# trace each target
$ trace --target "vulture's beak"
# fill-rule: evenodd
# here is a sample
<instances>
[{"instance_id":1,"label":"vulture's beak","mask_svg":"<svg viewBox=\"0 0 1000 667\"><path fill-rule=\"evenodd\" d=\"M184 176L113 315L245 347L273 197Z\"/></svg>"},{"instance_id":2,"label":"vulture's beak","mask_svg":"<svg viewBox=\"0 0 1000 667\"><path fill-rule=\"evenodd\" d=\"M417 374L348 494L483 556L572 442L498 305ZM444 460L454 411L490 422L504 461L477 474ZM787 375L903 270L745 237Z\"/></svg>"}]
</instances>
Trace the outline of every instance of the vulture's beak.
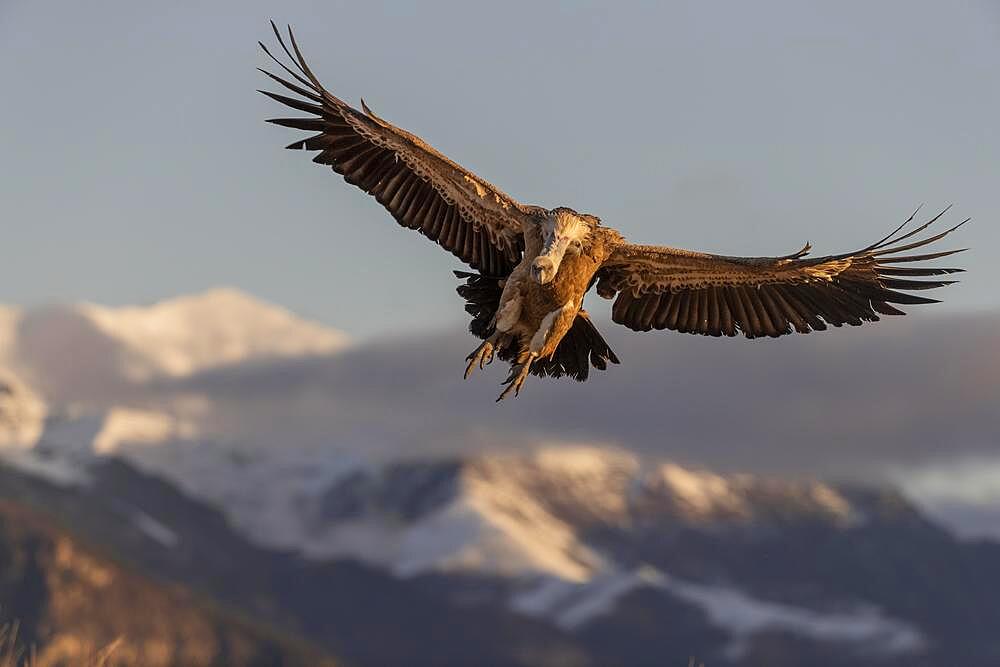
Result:
<instances>
[{"instance_id":1,"label":"vulture's beak","mask_svg":"<svg viewBox=\"0 0 1000 667\"><path fill-rule=\"evenodd\" d=\"M539 256L533 262L531 268L531 276L538 283L543 285L551 281L555 276L557 269L554 262L550 258L543 256Z\"/></svg>"}]
</instances>

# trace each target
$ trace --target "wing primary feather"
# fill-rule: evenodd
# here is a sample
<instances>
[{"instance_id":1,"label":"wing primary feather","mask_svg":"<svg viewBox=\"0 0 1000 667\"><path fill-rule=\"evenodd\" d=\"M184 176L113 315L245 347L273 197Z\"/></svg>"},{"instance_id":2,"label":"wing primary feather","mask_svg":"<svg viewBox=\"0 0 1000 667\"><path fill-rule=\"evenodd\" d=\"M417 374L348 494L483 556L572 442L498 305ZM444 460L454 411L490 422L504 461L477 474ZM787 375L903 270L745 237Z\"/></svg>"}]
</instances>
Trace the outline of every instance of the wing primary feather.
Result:
<instances>
[{"instance_id":1,"label":"wing primary feather","mask_svg":"<svg viewBox=\"0 0 1000 667\"><path fill-rule=\"evenodd\" d=\"M900 231L907 225L914 220L917 214L922 208L924 204L920 204L913 213L889 234L878 241L864 248L861 252L866 252L875 249L888 242Z\"/></svg>"},{"instance_id":2,"label":"wing primary feather","mask_svg":"<svg viewBox=\"0 0 1000 667\"><path fill-rule=\"evenodd\" d=\"M929 227L933 224L952 208L952 205L948 205L946 208L926 222L905 234L886 243L883 245L887 246L899 243L921 232Z\"/></svg>"},{"instance_id":3,"label":"wing primary feather","mask_svg":"<svg viewBox=\"0 0 1000 667\"><path fill-rule=\"evenodd\" d=\"M262 90L257 91L277 101L297 110L323 117L324 113L324 109L320 106L300 100L269 91Z\"/></svg>"},{"instance_id":4,"label":"wing primary feather","mask_svg":"<svg viewBox=\"0 0 1000 667\"><path fill-rule=\"evenodd\" d=\"M871 300L872 308L881 314L891 316L898 316L905 315L905 312L894 307L883 301Z\"/></svg>"},{"instance_id":5,"label":"wing primary feather","mask_svg":"<svg viewBox=\"0 0 1000 667\"><path fill-rule=\"evenodd\" d=\"M969 248L958 249L918 255L913 255L901 257L887 257L883 256L878 259L879 264L889 264L906 263L922 261L929 261L940 258L967 251Z\"/></svg>"},{"instance_id":6,"label":"wing primary feather","mask_svg":"<svg viewBox=\"0 0 1000 667\"><path fill-rule=\"evenodd\" d=\"M913 290L924 290L937 288L957 283L960 281L952 280L927 281L925 280L910 280L894 278L884 278L880 280L882 286L892 289Z\"/></svg>"},{"instance_id":7,"label":"wing primary feather","mask_svg":"<svg viewBox=\"0 0 1000 667\"><path fill-rule=\"evenodd\" d=\"M281 46L288 58L294 62L294 58L288 49L278 28L274 20L270 20L270 24L273 32L278 41L279 45Z\"/></svg>"},{"instance_id":8,"label":"wing primary feather","mask_svg":"<svg viewBox=\"0 0 1000 667\"><path fill-rule=\"evenodd\" d=\"M872 256L878 257L889 254L893 254L921 247L935 242L943 238L969 222L972 218L967 218L954 226L934 236L902 246L894 246L881 249L876 252L871 253Z\"/></svg>"},{"instance_id":9,"label":"wing primary feather","mask_svg":"<svg viewBox=\"0 0 1000 667\"><path fill-rule=\"evenodd\" d=\"M262 68L257 68L260 72L287 89L314 101L318 103L322 103L322 97L318 95L313 91L294 84Z\"/></svg>"},{"instance_id":10,"label":"wing primary feather","mask_svg":"<svg viewBox=\"0 0 1000 667\"><path fill-rule=\"evenodd\" d=\"M297 64L301 70L309 80L313 82L314 86L319 90L323 91L324 95L330 95L323 88L318 79L308 66L299 48L293 32L289 24L287 30L290 42L297 58ZM338 102L341 102L331 95L331 98Z\"/></svg>"},{"instance_id":11,"label":"wing primary feather","mask_svg":"<svg viewBox=\"0 0 1000 667\"><path fill-rule=\"evenodd\" d=\"M307 131L320 132L324 129L325 123L323 119L319 118L276 118L272 119L267 119L266 122L285 127Z\"/></svg>"},{"instance_id":12,"label":"wing primary feather","mask_svg":"<svg viewBox=\"0 0 1000 667\"><path fill-rule=\"evenodd\" d=\"M259 41L258 43L268 57L269 57L285 71L296 80L306 86L312 88L313 84L286 66L283 62L273 55L266 45ZM279 43L280 41L280 35L279 37Z\"/></svg>"},{"instance_id":13,"label":"wing primary feather","mask_svg":"<svg viewBox=\"0 0 1000 667\"><path fill-rule=\"evenodd\" d=\"M298 67L302 74L311 80L312 79L292 54L288 48L279 30L273 20L271 22L272 29L280 45L289 59ZM286 25L290 38L292 35L292 31L290 25ZM315 85L315 80L312 85Z\"/></svg>"},{"instance_id":14,"label":"wing primary feather","mask_svg":"<svg viewBox=\"0 0 1000 667\"><path fill-rule=\"evenodd\" d=\"M908 305L914 305L935 303L939 303L939 300L904 293L887 289L882 292L884 302Z\"/></svg>"},{"instance_id":15,"label":"wing primary feather","mask_svg":"<svg viewBox=\"0 0 1000 667\"><path fill-rule=\"evenodd\" d=\"M897 276L927 276L953 274L965 272L965 269L957 268L916 267L904 267L896 268L880 266L874 266L875 270L880 276L884 275Z\"/></svg>"}]
</instances>

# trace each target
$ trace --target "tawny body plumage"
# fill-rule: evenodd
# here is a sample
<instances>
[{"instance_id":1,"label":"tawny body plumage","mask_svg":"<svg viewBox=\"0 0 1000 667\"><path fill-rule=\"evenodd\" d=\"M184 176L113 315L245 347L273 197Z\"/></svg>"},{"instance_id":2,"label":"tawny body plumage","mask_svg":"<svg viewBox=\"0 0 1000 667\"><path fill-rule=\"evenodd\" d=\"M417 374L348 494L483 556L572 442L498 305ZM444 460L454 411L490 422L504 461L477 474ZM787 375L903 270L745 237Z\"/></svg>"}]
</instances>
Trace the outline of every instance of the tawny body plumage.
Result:
<instances>
[{"instance_id":1,"label":"tawny body plumage","mask_svg":"<svg viewBox=\"0 0 1000 667\"><path fill-rule=\"evenodd\" d=\"M469 330L484 341L467 359L466 375L499 357L513 366L500 399L519 391L528 374L588 378L590 366L602 370L619 361L581 306L592 285L600 296L614 300L612 320L637 331L663 329L714 336L776 337L880 320L879 315L903 315L896 305L936 302L909 292L941 287L955 281L929 277L958 273L962 269L910 264L935 260L962 251L949 250L920 254L900 254L938 241L965 222L937 234L907 242L942 217L906 230L914 215L881 240L857 251L822 257L808 257L809 244L796 253L774 257L734 257L626 242L618 231L602 225L598 218L562 206L552 209L522 204L432 148L418 137L378 117L362 101L359 111L328 92L308 67L289 29L287 43L272 23L276 39L293 67L279 61L261 43L261 47L292 79L265 74L298 97L260 91L309 117L272 119L277 124L314 133L286 147L318 152L313 161L328 166L381 203L399 224L425 235L469 265L474 272L455 272L464 282L458 289L473 320Z\"/></svg>"},{"instance_id":2,"label":"tawny body plumage","mask_svg":"<svg viewBox=\"0 0 1000 667\"><path fill-rule=\"evenodd\" d=\"M500 303L493 324L495 331L468 359L466 378L475 366L490 362L497 344L512 345L517 352L507 388L498 400L512 391L516 394L535 360L551 361L564 338L572 328L578 316L589 322L589 316L582 310L583 300L601 266L621 237L613 230L598 227L597 218L583 216L565 207L551 211L538 212L533 223L526 226L523 232L524 244L523 258L504 282ZM578 246L563 256L557 270L547 282L541 283L535 275L538 261L546 257L546 250L561 223L565 232L567 226L580 225L573 238L578 239Z\"/></svg>"}]
</instances>

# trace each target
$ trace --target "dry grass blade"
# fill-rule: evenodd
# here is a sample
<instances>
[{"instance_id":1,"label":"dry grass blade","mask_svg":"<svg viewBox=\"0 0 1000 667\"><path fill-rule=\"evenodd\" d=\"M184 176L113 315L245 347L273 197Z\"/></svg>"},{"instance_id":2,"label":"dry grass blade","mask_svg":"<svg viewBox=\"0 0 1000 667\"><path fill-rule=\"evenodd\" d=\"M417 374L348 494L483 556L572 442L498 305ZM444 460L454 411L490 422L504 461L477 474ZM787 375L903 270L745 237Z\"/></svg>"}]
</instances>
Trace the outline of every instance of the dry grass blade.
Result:
<instances>
[{"instance_id":1,"label":"dry grass blade","mask_svg":"<svg viewBox=\"0 0 1000 667\"><path fill-rule=\"evenodd\" d=\"M17 621L0 626L0 667L42 667L43 663L39 660L37 648L33 647L27 650L18 644L18 625ZM127 667L125 663L119 660L112 661L115 652L124 641L125 637L119 637L100 650L85 657L75 664L79 667Z\"/></svg>"},{"instance_id":2,"label":"dry grass blade","mask_svg":"<svg viewBox=\"0 0 1000 667\"><path fill-rule=\"evenodd\" d=\"M17 636L18 632L18 624L15 622L0 626L0 667L21 667L30 663L23 660L25 652L24 649L18 646Z\"/></svg>"}]
</instances>

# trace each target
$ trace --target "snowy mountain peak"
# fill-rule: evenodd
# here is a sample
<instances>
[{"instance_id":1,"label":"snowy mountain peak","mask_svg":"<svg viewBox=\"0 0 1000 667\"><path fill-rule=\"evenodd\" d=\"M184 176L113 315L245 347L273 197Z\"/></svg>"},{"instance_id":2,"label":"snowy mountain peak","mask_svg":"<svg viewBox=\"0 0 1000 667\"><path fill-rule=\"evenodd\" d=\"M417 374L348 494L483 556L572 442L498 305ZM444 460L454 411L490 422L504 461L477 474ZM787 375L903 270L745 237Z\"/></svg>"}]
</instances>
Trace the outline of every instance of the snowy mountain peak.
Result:
<instances>
[{"instance_id":1,"label":"snowy mountain peak","mask_svg":"<svg viewBox=\"0 0 1000 667\"><path fill-rule=\"evenodd\" d=\"M347 336L341 332L301 319L283 308L260 301L235 289L219 288L199 294L169 299L150 306L112 308L93 304L80 304L77 309L104 334L124 345L138 359L128 367L133 379L141 380L155 373L182 376L206 369L259 357L276 357L331 353L347 345Z\"/></svg>"},{"instance_id":2,"label":"snowy mountain peak","mask_svg":"<svg viewBox=\"0 0 1000 667\"><path fill-rule=\"evenodd\" d=\"M609 449L550 447L531 454L483 456L434 462L401 462L374 468L359 468L337 480L307 504L298 506L299 519L282 519L286 529L290 521L300 521L299 548L315 557L354 556L408 575L428 571L471 571L512 578L543 575L566 581L585 581L608 569L604 554L590 543L586 535L674 530L685 525L694 528L765 525L777 521L817 521L833 527L854 525L864 514L836 487L813 481L780 481L746 475L722 475L684 468L675 464L644 465L633 455ZM270 530L260 525L252 532L265 536ZM243 525L254 520L249 516L236 518Z\"/></svg>"}]
</instances>

